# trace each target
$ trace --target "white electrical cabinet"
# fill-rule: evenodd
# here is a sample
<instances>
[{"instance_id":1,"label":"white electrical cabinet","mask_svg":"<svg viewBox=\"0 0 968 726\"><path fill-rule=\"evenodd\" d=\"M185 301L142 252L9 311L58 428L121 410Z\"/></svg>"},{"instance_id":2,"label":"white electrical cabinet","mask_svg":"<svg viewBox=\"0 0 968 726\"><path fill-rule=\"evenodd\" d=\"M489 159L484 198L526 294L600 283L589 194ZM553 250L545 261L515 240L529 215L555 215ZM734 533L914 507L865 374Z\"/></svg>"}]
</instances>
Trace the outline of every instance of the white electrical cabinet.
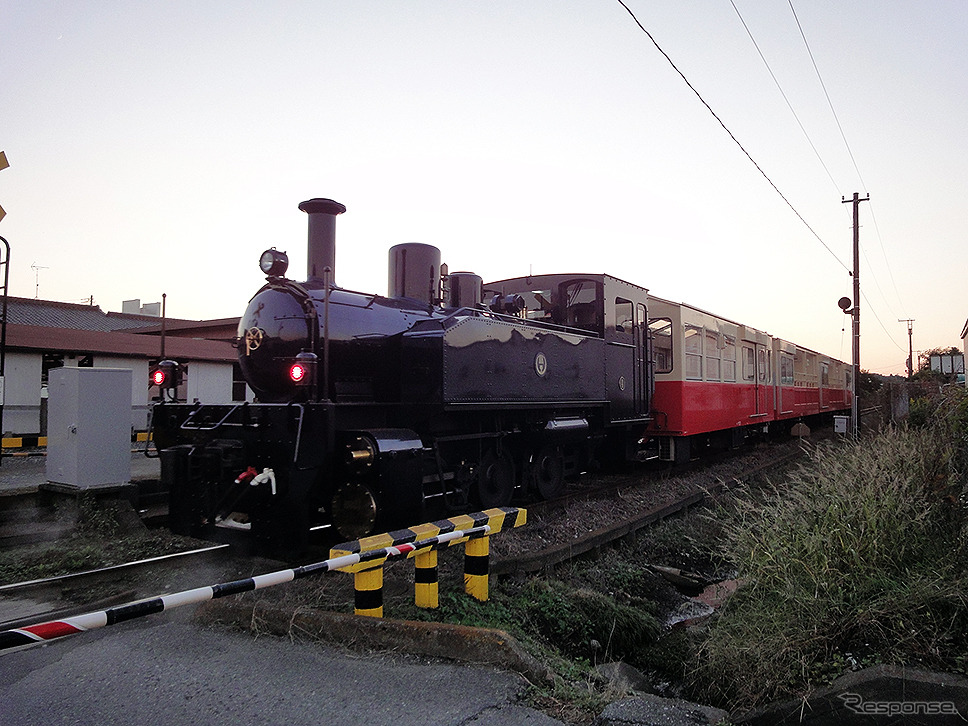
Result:
<instances>
[{"instance_id":1,"label":"white electrical cabinet","mask_svg":"<svg viewBox=\"0 0 968 726\"><path fill-rule=\"evenodd\" d=\"M48 385L48 431L46 471L48 481L81 489L89 489L128 483L131 477L131 409L132 371L123 369L62 367L50 370Z\"/></svg>"}]
</instances>

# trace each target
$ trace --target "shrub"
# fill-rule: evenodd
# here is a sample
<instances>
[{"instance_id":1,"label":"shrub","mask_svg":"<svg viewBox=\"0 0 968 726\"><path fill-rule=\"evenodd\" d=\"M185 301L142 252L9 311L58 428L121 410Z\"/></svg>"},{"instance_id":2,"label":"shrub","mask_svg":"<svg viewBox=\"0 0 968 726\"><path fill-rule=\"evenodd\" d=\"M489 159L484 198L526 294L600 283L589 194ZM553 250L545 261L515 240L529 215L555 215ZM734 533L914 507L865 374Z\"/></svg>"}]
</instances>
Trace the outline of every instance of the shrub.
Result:
<instances>
[{"instance_id":1,"label":"shrub","mask_svg":"<svg viewBox=\"0 0 968 726\"><path fill-rule=\"evenodd\" d=\"M595 655L600 658L619 659L627 658L641 648L655 641L661 630L661 625L652 615L642 608L617 602L613 597L591 590L576 590L542 580L530 581L523 594L523 611L530 631L538 633L565 653L573 657L588 657ZM592 646L592 641L597 641L601 652Z\"/></svg>"},{"instance_id":2,"label":"shrub","mask_svg":"<svg viewBox=\"0 0 968 726\"><path fill-rule=\"evenodd\" d=\"M883 432L870 440L820 448L792 475L789 486L762 501L746 500L739 505L726 528L728 553L748 584L727 605L702 646L694 681L704 696L730 707L751 706L766 699L801 693L837 675L844 667L874 661L945 665L945 654L957 645L963 652L968 624L968 570L966 563L965 486L959 469L964 459L964 393L926 415L924 425Z\"/></svg>"}]
</instances>

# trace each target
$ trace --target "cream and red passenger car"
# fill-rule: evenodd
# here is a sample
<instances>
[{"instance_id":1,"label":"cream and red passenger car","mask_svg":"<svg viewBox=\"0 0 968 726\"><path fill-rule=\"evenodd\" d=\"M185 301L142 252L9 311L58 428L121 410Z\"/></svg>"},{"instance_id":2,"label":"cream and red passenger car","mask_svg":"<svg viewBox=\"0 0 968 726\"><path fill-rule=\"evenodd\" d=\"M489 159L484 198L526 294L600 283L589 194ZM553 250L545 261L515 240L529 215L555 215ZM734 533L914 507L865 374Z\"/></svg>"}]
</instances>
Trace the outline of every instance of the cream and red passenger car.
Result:
<instances>
[{"instance_id":1,"label":"cream and red passenger car","mask_svg":"<svg viewBox=\"0 0 968 726\"><path fill-rule=\"evenodd\" d=\"M653 351L655 387L652 403L653 419L647 431L659 448L659 458L681 462L688 460L698 447L736 445L754 431L766 433L774 422L817 416L850 409L850 367L845 363L689 305L650 296L648 305Z\"/></svg>"}]
</instances>

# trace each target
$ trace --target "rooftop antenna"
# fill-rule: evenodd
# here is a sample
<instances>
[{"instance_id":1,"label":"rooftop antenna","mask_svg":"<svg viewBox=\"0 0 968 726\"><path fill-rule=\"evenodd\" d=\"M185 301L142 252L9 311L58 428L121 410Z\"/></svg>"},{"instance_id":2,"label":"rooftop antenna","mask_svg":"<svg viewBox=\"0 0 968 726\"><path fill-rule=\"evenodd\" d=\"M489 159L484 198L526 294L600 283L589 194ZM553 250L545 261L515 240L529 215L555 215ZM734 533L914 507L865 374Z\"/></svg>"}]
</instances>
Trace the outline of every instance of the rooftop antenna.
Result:
<instances>
[{"instance_id":1,"label":"rooftop antenna","mask_svg":"<svg viewBox=\"0 0 968 726\"><path fill-rule=\"evenodd\" d=\"M35 272L35 299L39 299L39 274L40 270L45 269L50 269L46 266L40 266L35 263L32 263L31 267Z\"/></svg>"}]
</instances>

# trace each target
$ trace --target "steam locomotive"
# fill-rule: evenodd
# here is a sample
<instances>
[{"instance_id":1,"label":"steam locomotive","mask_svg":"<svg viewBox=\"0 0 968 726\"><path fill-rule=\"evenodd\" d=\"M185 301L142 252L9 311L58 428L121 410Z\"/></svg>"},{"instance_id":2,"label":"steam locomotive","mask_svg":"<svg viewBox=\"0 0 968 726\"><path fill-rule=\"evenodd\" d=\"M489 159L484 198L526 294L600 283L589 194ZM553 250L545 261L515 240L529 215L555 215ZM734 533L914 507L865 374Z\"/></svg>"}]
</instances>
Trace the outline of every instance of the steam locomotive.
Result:
<instances>
[{"instance_id":1,"label":"steam locomotive","mask_svg":"<svg viewBox=\"0 0 968 726\"><path fill-rule=\"evenodd\" d=\"M839 362L823 358L827 377L810 384L805 350L695 309L651 297L646 289L605 274L536 275L487 283L471 272L448 272L436 247L412 243L390 248L388 296L351 291L335 285L335 221L346 207L330 199L311 199L298 206L309 218L307 279L300 283L286 277L288 256L273 248L263 253L259 264L267 279L240 319L236 342L241 371L258 402L222 404L159 403L153 408L152 430L170 500L170 524L175 531L197 534L217 525L247 528L271 542L303 543L313 529L332 526L346 539L401 527L457 511L507 505L515 498L556 498L569 480L600 459L686 461L695 450L725 436L732 445L781 421L849 408L849 383ZM783 388L797 393L798 409L783 409Z\"/></svg>"}]
</instances>

